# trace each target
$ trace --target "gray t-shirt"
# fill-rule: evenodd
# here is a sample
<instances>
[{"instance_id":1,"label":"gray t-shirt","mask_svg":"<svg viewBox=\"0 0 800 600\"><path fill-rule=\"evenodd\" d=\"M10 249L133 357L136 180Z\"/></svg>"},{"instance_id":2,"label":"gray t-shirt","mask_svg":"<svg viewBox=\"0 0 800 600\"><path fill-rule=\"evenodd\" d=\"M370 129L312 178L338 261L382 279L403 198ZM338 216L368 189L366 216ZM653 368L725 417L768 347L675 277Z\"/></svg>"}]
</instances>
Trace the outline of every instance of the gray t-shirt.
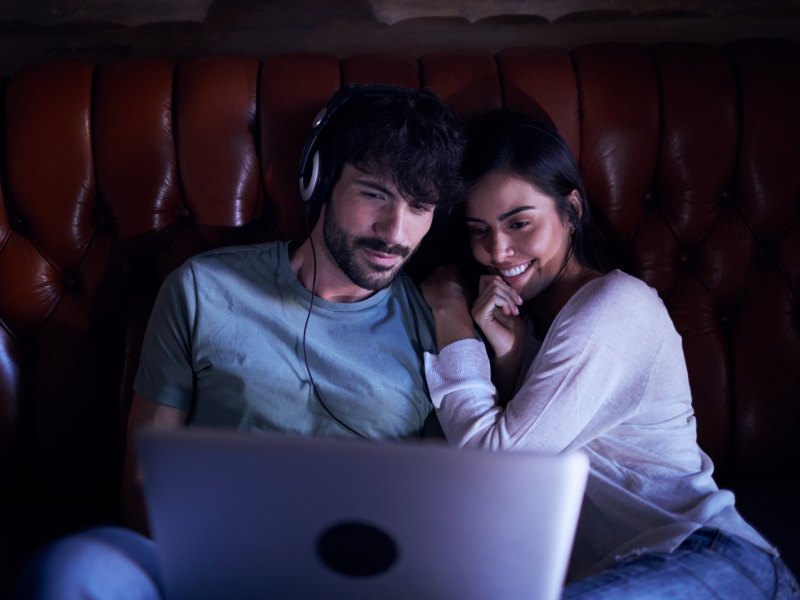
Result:
<instances>
[{"instance_id":1,"label":"gray t-shirt","mask_svg":"<svg viewBox=\"0 0 800 600\"><path fill-rule=\"evenodd\" d=\"M425 383L422 354L435 349L432 316L419 291L407 275L401 273L390 286L359 302L335 303L315 297L305 336L309 377L303 351L303 337L312 296L297 279L290 266L287 242L219 249L194 257L168 276L159 293L147 327L140 364L134 384L136 392L152 401L189 411L189 424L321 436L350 437L355 435L327 414L317 394L336 417L367 438L400 438L418 435L432 408Z\"/></svg>"}]
</instances>

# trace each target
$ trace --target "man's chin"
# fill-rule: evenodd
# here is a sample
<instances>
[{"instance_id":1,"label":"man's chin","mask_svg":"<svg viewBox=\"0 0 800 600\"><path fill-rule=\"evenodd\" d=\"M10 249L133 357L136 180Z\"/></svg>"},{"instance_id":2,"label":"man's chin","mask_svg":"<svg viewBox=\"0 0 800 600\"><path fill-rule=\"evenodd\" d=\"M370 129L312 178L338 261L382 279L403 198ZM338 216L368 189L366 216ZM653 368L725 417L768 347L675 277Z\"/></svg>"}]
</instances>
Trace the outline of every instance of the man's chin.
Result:
<instances>
[{"instance_id":1,"label":"man's chin","mask_svg":"<svg viewBox=\"0 0 800 600\"><path fill-rule=\"evenodd\" d=\"M372 291L378 291L389 286L397 275L402 265L389 269L377 269L375 268L369 269L369 274L365 276L359 277L359 281L355 281L356 284L365 289Z\"/></svg>"}]
</instances>

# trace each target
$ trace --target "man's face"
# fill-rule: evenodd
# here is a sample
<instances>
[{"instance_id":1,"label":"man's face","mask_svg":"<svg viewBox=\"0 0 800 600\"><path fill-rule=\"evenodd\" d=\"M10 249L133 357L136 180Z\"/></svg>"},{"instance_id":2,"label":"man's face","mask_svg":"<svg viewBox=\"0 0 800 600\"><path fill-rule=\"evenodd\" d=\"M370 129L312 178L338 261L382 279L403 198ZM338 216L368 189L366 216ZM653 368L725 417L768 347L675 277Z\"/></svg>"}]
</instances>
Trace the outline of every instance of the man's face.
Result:
<instances>
[{"instance_id":1,"label":"man's face","mask_svg":"<svg viewBox=\"0 0 800 600\"><path fill-rule=\"evenodd\" d=\"M387 178L360 170L348 164L344 168L325 209L324 222L324 239L331 255L341 270L353 283L366 290L375 291L388 286L406 261L413 253L431 226L434 206L403 197L392 182Z\"/></svg>"}]
</instances>

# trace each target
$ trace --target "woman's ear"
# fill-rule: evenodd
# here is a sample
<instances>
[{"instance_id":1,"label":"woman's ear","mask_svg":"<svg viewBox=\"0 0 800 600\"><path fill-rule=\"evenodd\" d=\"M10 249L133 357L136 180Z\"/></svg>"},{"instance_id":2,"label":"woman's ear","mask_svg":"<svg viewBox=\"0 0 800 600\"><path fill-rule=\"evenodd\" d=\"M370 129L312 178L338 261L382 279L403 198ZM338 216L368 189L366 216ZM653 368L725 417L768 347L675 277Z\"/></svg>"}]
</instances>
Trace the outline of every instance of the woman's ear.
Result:
<instances>
[{"instance_id":1,"label":"woman's ear","mask_svg":"<svg viewBox=\"0 0 800 600\"><path fill-rule=\"evenodd\" d=\"M577 222L581 221L583 209L581 196L578 190L574 189L568 196L567 200L574 210L574 214Z\"/></svg>"}]
</instances>

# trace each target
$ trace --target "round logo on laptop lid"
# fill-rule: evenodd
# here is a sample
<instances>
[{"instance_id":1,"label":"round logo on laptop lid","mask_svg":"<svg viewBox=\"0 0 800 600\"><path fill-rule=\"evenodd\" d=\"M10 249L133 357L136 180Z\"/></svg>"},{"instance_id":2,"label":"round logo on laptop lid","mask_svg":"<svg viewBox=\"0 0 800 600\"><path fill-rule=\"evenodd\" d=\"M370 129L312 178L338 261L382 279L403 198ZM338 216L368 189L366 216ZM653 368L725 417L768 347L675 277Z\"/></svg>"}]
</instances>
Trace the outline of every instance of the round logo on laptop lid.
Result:
<instances>
[{"instance_id":1,"label":"round logo on laptop lid","mask_svg":"<svg viewBox=\"0 0 800 600\"><path fill-rule=\"evenodd\" d=\"M323 563L332 570L344 575L355 577L369 577L388 571L396 561L398 556L397 546L390 535L377 527L361 522L353 521L336 523L324 530L317 540L316 548L317 554Z\"/></svg>"}]
</instances>

